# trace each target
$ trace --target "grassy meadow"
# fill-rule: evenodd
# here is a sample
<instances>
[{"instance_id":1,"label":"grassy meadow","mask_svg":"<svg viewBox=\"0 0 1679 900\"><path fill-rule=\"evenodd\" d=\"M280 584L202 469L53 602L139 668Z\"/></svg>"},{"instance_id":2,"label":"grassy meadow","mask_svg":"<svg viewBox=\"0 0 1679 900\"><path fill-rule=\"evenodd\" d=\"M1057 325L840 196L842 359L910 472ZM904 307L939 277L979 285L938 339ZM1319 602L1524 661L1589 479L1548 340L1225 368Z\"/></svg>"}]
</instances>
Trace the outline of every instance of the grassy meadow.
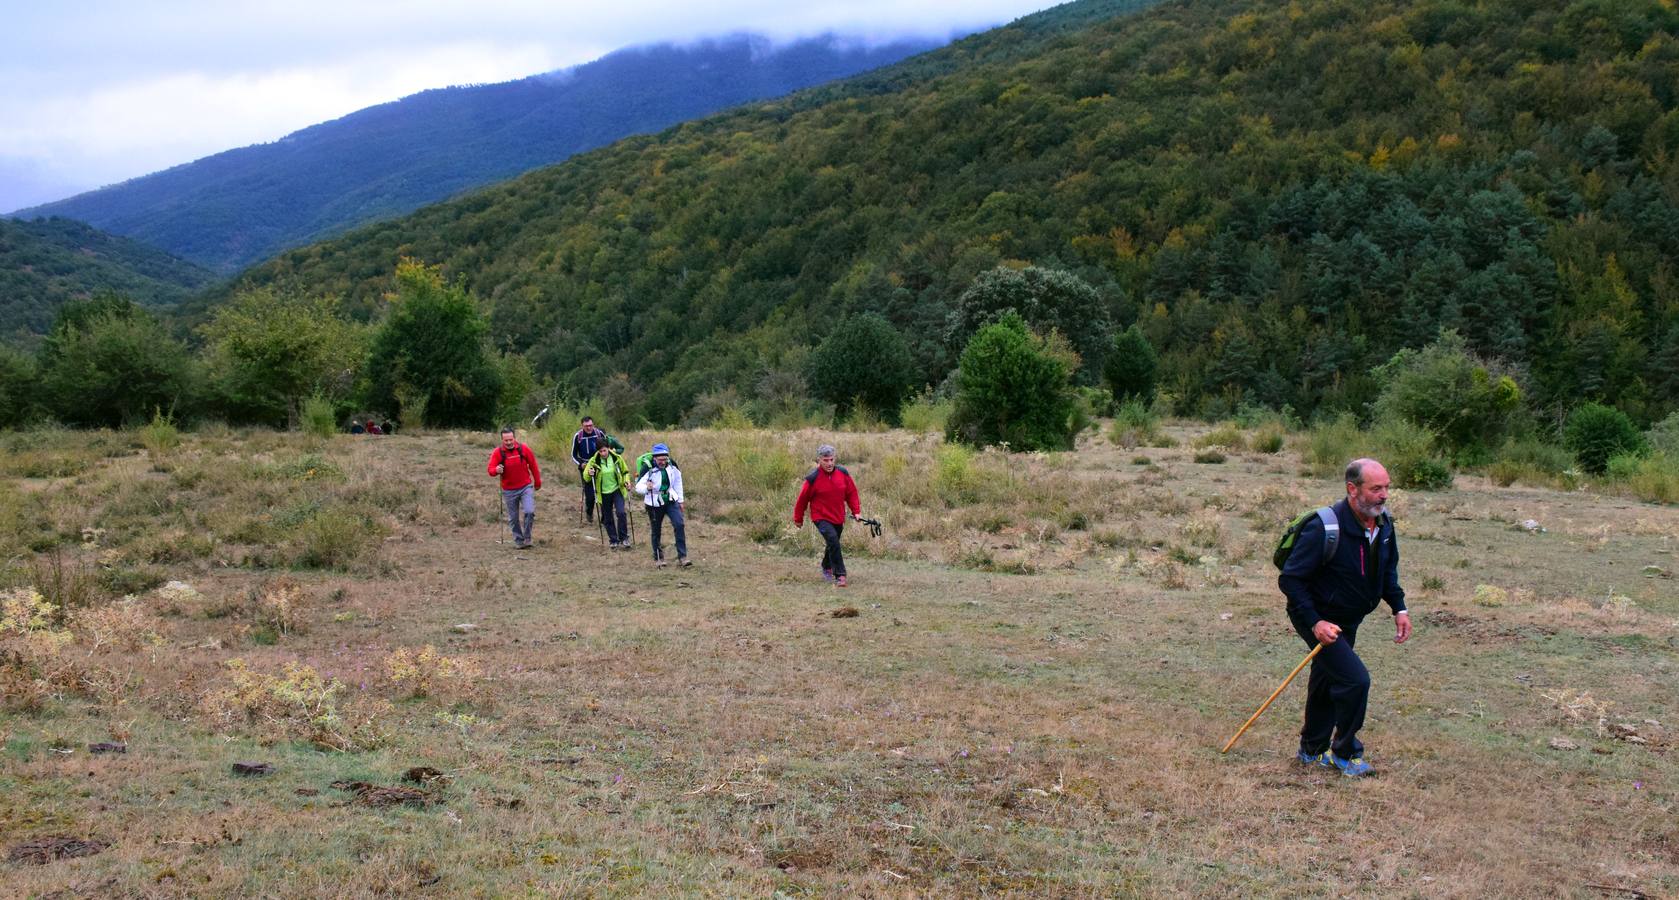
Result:
<instances>
[{"instance_id":1,"label":"grassy meadow","mask_svg":"<svg viewBox=\"0 0 1679 900\"><path fill-rule=\"evenodd\" d=\"M501 542L498 496L483 469L493 435L444 432L374 438L232 430L40 431L0 434L0 873L7 895L36 896L1539 896L1679 895L1679 697L1674 690L1679 628L1679 510L1617 495L1461 474L1447 491L1398 491L1393 501L1416 635L1396 647L1385 614L1368 619L1358 645L1376 681L1364 737L1378 777L1356 781L1293 764L1303 677L1226 757L1218 748L1306 651L1287 625L1269 556L1281 522L1340 493L1327 450L1278 427L1123 424L1084 434L1076 454L1016 455L946 446L934 433L707 430L621 435L634 451L665 439L688 478L692 569L652 568L640 515L635 553L605 553L596 529L581 527L567 447L532 436L547 477L531 551ZM852 587L839 591L819 579L817 535L791 527L790 506L813 447L833 441L885 534L846 533ZM233 765L262 763L268 774L235 775Z\"/></svg>"}]
</instances>

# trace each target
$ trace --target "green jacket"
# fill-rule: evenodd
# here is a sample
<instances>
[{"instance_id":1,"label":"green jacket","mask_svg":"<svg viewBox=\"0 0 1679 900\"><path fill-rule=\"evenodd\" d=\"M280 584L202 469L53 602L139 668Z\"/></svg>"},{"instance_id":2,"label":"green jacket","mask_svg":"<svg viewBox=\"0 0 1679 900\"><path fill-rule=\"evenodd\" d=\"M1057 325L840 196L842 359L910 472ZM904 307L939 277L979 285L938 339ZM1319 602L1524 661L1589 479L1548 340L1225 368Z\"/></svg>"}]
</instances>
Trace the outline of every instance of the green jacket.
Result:
<instances>
[{"instance_id":1,"label":"green jacket","mask_svg":"<svg viewBox=\"0 0 1679 900\"><path fill-rule=\"evenodd\" d=\"M627 488L630 476L628 468L621 454L614 450L609 450L604 464L598 454L590 458L583 470L583 477L585 481L594 485L597 499L609 494L623 491Z\"/></svg>"}]
</instances>

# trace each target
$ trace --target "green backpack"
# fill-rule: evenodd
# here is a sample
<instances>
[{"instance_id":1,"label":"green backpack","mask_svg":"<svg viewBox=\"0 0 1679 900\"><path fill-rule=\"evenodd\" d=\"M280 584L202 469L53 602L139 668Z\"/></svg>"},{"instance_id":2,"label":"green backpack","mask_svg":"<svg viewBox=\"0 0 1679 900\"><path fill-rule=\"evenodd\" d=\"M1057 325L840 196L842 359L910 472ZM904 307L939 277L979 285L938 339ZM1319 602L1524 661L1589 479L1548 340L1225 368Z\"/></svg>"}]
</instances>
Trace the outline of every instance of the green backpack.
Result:
<instances>
[{"instance_id":1,"label":"green backpack","mask_svg":"<svg viewBox=\"0 0 1679 900\"><path fill-rule=\"evenodd\" d=\"M1273 553L1273 563L1279 571L1285 567L1303 528L1314 516L1322 522L1324 527L1324 544L1323 553L1320 559L1320 566L1332 558L1337 548L1340 535L1340 531L1338 519L1333 508L1326 506L1302 513L1291 521L1279 541Z\"/></svg>"}]
</instances>

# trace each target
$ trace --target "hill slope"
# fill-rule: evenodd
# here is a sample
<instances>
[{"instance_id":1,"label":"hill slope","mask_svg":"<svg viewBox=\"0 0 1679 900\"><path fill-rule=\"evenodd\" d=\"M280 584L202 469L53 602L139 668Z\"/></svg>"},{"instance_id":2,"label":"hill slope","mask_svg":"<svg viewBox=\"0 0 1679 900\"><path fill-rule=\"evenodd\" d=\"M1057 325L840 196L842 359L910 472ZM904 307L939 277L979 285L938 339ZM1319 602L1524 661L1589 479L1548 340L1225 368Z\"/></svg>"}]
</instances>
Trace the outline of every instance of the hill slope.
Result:
<instances>
[{"instance_id":1,"label":"hill slope","mask_svg":"<svg viewBox=\"0 0 1679 900\"><path fill-rule=\"evenodd\" d=\"M21 215L63 215L154 244L215 269L231 271L293 247L543 166L632 134L651 131L744 102L774 96L893 62L938 45L927 39L907 39L875 47L858 46L832 35L777 47L760 37L738 35L684 46L660 45L627 49L574 69L498 84L431 90L299 131L273 143L237 149L120 184L23 211Z\"/></svg>"},{"instance_id":2,"label":"hill slope","mask_svg":"<svg viewBox=\"0 0 1679 900\"><path fill-rule=\"evenodd\" d=\"M51 325L58 308L67 301L103 290L117 291L144 305L173 305L216 280L214 273L132 240L102 232L82 223L60 218L21 221L0 219L0 336L20 332L44 333Z\"/></svg>"},{"instance_id":3,"label":"hill slope","mask_svg":"<svg viewBox=\"0 0 1679 900\"><path fill-rule=\"evenodd\" d=\"M880 309L911 337L929 383L950 370L952 348L939 345L951 301L978 273L1005 261L1028 261L1071 268L1106 291L1116 322L1139 322L1163 353L1165 388L1188 410L1217 415L1243 402L1362 410L1377 386L1371 368L1449 327L1518 370L1525 389L1550 404L1598 396L1655 416L1679 397L1679 285L1670 261L1679 255L1679 17L1657 1L1466 5L1450 0L1171 3L1135 16L1119 15L1147 4L1087 0L859 78L627 141L490 190L282 257L248 276L345 294L370 309L402 255L441 264L494 306L495 337L586 392L620 370L648 389L653 421L674 421L695 395L730 383L748 389L766 371L795 364L787 350L817 340L841 312Z\"/></svg>"}]
</instances>

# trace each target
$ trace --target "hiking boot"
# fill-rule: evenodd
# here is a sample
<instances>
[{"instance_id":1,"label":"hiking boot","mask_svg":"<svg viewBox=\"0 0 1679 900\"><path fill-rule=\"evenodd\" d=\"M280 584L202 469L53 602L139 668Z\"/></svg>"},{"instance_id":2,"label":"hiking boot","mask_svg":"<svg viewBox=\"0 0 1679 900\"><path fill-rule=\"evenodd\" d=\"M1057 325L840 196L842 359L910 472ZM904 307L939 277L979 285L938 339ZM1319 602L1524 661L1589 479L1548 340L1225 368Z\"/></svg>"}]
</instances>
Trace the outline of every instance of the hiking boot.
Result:
<instances>
[{"instance_id":1,"label":"hiking boot","mask_svg":"<svg viewBox=\"0 0 1679 900\"><path fill-rule=\"evenodd\" d=\"M832 582L836 579L831 568L822 568L822 576L825 582Z\"/></svg>"},{"instance_id":2,"label":"hiking boot","mask_svg":"<svg viewBox=\"0 0 1679 900\"><path fill-rule=\"evenodd\" d=\"M835 576L835 586L839 588L843 588L847 587L847 577L844 575Z\"/></svg>"},{"instance_id":3,"label":"hiking boot","mask_svg":"<svg viewBox=\"0 0 1679 900\"><path fill-rule=\"evenodd\" d=\"M1331 759L1332 754L1326 750L1316 754L1310 754L1304 750L1299 750L1297 754L1297 761L1304 765L1313 766L1333 767L1335 764Z\"/></svg>"},{"instance_id":4,"label":"hiking boot","mask_svg":"<svg viewBox=\"0 0 1679 900\"><path fill-rule=\"evenodd\" d=\"M663 558L655 560L654 564L656 569L661 569L665 568L667 564Z\"/></svg>"},{"instance_id":5,"label":"hiking boot","mask_svg":"<svg viewBox=\"0 0 1679 900\"><path fill-rule=\"evenodd\" d=\"M1334 754L1330 754L1332 765L1339 769L1344 776L1351 777L1361 777L1373 774L1373 768L1360 757L1354 757L1350 759L1344 759Z\"/></svg>"},{"instance_id":6,"label":"hiking boot","mask_svg":"<svg viewBox=\"0 0 1679 900\"><path fill-rule=\"evenodd\" d=\"M681 567L691 567L693 564L691 560L686 557L679 557L678 564Z\"/></svg>"}]
</instances>

